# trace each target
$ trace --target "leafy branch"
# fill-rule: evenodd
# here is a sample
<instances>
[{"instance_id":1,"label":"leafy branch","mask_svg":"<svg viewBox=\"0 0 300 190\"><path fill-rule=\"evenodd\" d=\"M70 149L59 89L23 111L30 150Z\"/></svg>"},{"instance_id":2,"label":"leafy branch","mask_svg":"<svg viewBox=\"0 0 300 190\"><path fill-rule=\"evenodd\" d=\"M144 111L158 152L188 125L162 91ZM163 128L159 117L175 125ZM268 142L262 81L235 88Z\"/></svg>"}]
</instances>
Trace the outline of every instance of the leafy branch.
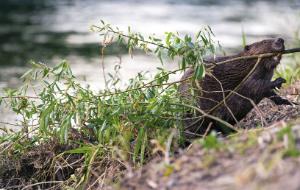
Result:
<instances>
[{"instance_id":1,"label":"leafy branch","mask_svg":"<svg viewBox=\"0 0 300 190\"><path fill-rule=\"evenodd\" d=\"M101 20L101 25L99 26L94 25L91 27L92 31L98 32L104 39L104 44L110 44L105 41L111 42L113 38L120 43L126 43L128 47L130 55L132 53L133 49L138 48L144 50L146 53L151 52L155 53L162 63L164 62L163 60L164 56L173 60L176 57L180 58L179 67L181 70L185 70L187 67L191 66L195 68L195 78L202 78L205 73L204 60L204 56L210 54L214 55L216 50L215 43L213 39L214 34L209 26L205 27L201 30L193 37L186 35L182 38L179 33L167 32L165 34L165 39L164 41L154 36L154 35L146 37L137 32L132 32L129 26L126 34L117 27L115 28ZM154 50L149 47L150 45L154 46Z\"/></svg>"}]
</instances>

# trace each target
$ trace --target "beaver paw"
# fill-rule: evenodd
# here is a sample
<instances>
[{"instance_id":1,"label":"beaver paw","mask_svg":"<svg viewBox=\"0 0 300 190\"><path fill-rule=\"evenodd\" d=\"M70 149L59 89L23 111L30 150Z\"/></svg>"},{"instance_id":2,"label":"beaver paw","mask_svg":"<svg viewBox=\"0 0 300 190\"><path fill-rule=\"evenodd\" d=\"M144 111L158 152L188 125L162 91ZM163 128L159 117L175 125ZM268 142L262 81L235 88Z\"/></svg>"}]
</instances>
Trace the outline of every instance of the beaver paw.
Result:
<instances>
[{"instance_id":1,"label":"beaver paw","mask_svg":"<svg viewBox=\"0 0 300 190\"><path fill-rule=\"evenodd\" d=\"M273 87L274 89L277 88L281 88L282 84L287 82L286 81L286 80L280 77L278 78L274 81L271 83L273 83Z\"/></svg>"},{"instance_id":2,"label":"beaver paw","mask_svg":"<svg viewBox=\"0 0 300 190\"><path fill-rule=\"evenodd\" d=\"M277 101L274 101L276 105L291 105L292 107L293 103L292 104L289 100L283 99L281 99Z\"/></svg>"}]
</instances>

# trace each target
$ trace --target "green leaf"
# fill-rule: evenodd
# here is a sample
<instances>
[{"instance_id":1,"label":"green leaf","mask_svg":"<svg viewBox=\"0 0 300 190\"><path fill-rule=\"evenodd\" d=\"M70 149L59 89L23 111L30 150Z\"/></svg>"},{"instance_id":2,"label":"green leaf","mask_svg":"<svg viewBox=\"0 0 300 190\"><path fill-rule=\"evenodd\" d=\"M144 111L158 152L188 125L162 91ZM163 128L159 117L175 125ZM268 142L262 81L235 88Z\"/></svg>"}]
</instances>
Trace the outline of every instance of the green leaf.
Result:
<instances>
[{"instance_id":1,"label":"green leaf","mask_svg":"<svg viewBox=\"0 0 300 190\"><path fill-rule=\"evenodd\" d=\"M186 58L184 56L182 59L181 65L181 69L184 69L185 71L186 67Z\"/></svg>"},{"instance_id":2,"label":"green leaf","mask_svg":"<svg viewBox=\"0 0 300 190\"><path fill-rule=\"evenodd\" d=\"M142 40L144 40L144 37L140 34L138 34L139 38Z\"/></svg>"},{"instance_id":3,"label":"green leaf","mask_svg":"<svg viewBox=\"0 0 300 190\"><path fill-rule=\"evenodd\" d=\"M208 25L207 27L210 33L214 36L215 36L215 35L210 26Z\"/></svg>"},{"instance_id":4,"label":"green leaf","mask_svg":"<svg viewBox=\"0 0 300 190\"><path fill-rule=\"evenodd\" d=\"M104 121L101 127L100 131L103 132L106 128L107 130L108 125L107 124L107 120L104 120Z\"/></svg>"},{"instance_id":5,"label":"green leaf","mask_svg":"<svg viewBox=\"0 0 300 190\"><path fill-rule=\"evenodd\" d=\"M30 69L24 73L20 78L22 79L26 78L30 75L31 75L33 70L31 69Z\"/></svg>"},{"instance_id":6,"label":"green leaf","mask_svg":"<svg viewBox=\"0 0 300 190\"><path fill-rule=\"evenodd\" d=\"M147 133L145 133L143 140L143 142L141 146L141 150L140 154L141 160L140 158L140 163L144 163L145 156L145 152L147 144Z\"/></svg>"},{"instance_id":7,"label":"green leaf","mask_svg":"<svg viewBox=\"0 0 300 190\"><path fill-rule=\"evenodd\" d=\"M299 150L295 148L293 149L288 149L285 151L284 152L283 156L286 157L299 157L300 155L300 150Z\"/></svg>"},{"instance_id":8,"label":"green leaf","mask_svg":"<svg viewBox=\"0 0 300 190\"><path fill-rule=\"evenodd\" d=\"M208 44L208 41L206 37L202 35L201 34L201 38L205 46Z\"/></svg>"},{"instance_id":9,"label":"green leaf","mask_svg":"<svg viewBox=\"0 0 300 190\"><path fill-rule=\"evenodd\" d=\"M81 146L81 147L70 150L65 151L65 153L72 154L82 154L91 153L94 149L93 147L86 145L85 145Z\"/></svg>"},{"instance_id":10,"label":"green leaf","mask_svg":"<svg viewBox=\"0 0 300 190\"><path fill-rule=\"evenodd\" d=\"M161 51L163 50L160 49L157 54L158 57L162 65L164 64L163 61L162 56L162 52Z\"/></svg>"},{"instance_id":11,"label":"green leaf","mask_svg":"<svg viewBox=\"0 0 300 190\"><path fill-rule=\"evenodd\" d=\"M184 38L185 42L191 42L191 38L187 35L186 34Z\"/></svg>"},{"instance_id":12,"label":"green leaf","mask_svg":"<svg viewBox=\"0 0 300 190\"><path fill-rule=\"evenodd\" d=\"M200 142L203 146L204 148L209 149L216 149L220 147L221 147L221 145L217 138L217 136L215 132L213 132L207 136L203 139L200 140Z\"/></svg>"},{"instance_id":13,"label":"green leaf","mask_svg":"<svg viewBox=\"0 0 300 190\"><path fill-rule=\"evenodd\" d=\"M49 127L49 125L48 127L49 123L50 115L53 110L55 106L54 104L50 104L47 108L42 111L39 119L40 127L40 131L47 134L49 130L48 131Z\"/></svg>"},{"instance_id":14,"label":"green leaf","mask_svg":"<svg viewBox=\"0 0 300 190\"><path fill-rule=\"evenodd\" d=\"M168 32L166 38L166 43L169 47L171 44L170 39L172 35L172 33L170 32Z\"/></svg>"},{"instance_id":15,"label":"green leaf","mask_svg":"<svg viewBox=\"0 0 300 190\"><path fill-rule=\"evenodd\" d=\"M46 67L43 71L43 77L42 75L43 78L47 76L49 73L49 69L47 68Z\"/></svg>"},{"instance_id":16,"label":"green leaf","mask_svg":"<svg viewBox=\"0 0 300 190\"><path fill-rule=\"evenodd\" d=\"M202 79L205 75L205 69L204 64L199 64L201 65L197 65L195 71L195 79Z\"/></svg>"},{"instance_id":17,"label":"green leaf","mask_svg":"<svg viewBox=\"0 0 300 190\"><path fill-rule=\"evenodd\" d=\"M192 42L189 42L187 43L188 47L192 48L191 49L195 47L193 43Z\"/></svg>"},{"instance_id":18,"label":"green leaf","mask_svg":"<svg viewBox=\"0 0 300 190\"><path fill-rule=\"evenodd\" d=\"M246 35L242 26L242 46L245 47L247 42L246 41Z\"/></svg>"},{"instance_id":19,"label":"green leaf","mask_svg":"<svg viewBox=\"0 0 300 190\"><path fill-rule=\"evenodd\" d=\"M162 40L158 38L154 38L153 36L152 40L155 42L161 42Z\"/></svg>"},{"instance_id":20,"label":"green leaf","mask_svg":"<svg viewBox=\"0 0 300 190\"><path fill-rule=\"evenodd\" d=\"M139 129L138 136L136 138L136 142L135 144L133 158L133 162L136 163L137 161L138 156L142 146L145 133L144 127L142 127Z\"/></svg>"},{"instance_id":21,"label":"green leaf","mask_svg":"<svg viewBox=\"0 0 300 190\"><path fill-rule=\"evenodd\" d=\"M60 140L62 143L66 143L68 139L68 132L71 127L71 118L73 117L73 113L69 115L63 120L63 121L61 125L59 136L60 136Z\"/></svg>"},{"instance_id":22,"label":"green leaf","mask_svg":"<svg viewBox=\"0 0 300 190\"><path fill-rule=\"evenodd\" d=\"M198 31L196 35L196 39L198 39L201 34L201 31Z\"/></svg>"}]
</instances>

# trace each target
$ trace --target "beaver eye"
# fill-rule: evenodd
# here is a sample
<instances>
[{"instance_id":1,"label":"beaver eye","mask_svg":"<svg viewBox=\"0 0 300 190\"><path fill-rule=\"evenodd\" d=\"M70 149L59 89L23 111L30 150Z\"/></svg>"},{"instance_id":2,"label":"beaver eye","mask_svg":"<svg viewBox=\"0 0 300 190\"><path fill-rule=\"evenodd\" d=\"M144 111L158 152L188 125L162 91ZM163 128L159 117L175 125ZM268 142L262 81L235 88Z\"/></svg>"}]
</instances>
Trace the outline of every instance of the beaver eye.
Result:
<instances>
[{"instance_id":1,"label":"beaver eye","mask_svg":"<svg viewBox=\"0 0 300 190\"><path fill-rule=\"evenodd\" d=\"M247 45L243 48L247 51L250 50L250 46L248 45Z\"/></svg>"}]
</instances>

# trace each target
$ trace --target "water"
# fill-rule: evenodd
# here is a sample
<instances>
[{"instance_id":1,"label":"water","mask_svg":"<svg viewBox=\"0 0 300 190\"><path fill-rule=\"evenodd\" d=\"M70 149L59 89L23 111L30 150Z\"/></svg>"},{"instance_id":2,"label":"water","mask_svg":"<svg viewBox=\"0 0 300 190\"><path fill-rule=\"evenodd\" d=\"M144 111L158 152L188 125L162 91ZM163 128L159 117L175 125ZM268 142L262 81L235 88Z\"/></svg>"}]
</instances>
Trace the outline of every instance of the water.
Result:
<instances>
[{"instance_id":1,"label":"water","mask_svg":"<svg viewBox=\"0 0 300 190\"><path fill-rule=\"evenodd\" d=\"M281 36L288 41L292 39L295 33L300 27L300 0L268 0L262 1L254 0L250 1L246 0L188 0L184 1L176 0L147 0L141 1L131 0L33 0L5 0L0 3L0 63L3 67L0 72L0 86L14 86L21 73L17 72L14 75L15 68L11 66L25 66L30 59L47 63L52 63L56 60L73 57L78 57L72 60L72 64L81 64L82 66L99 62L99 44L101 40L97 34L89 31L89 27L93 24L100 23L100 18L126 31L128 25L132 26L133 30L146 34L156 33L159 37L163 35L165 31L177 31L183 34L193 34L203 26L210 25L216 35L216 39L226 48L240 48L242 43L242 30L246 35L248 43L265 38ZM125 53L123 48L117 48L105 52L108 54L121 54ZM141 62L137 67L144 71ZM127 73L131 74L130 67Z\"/></svg>"},{"instance_id":2,"label":"water","mask_svg":"<svg viewBox=\"0 0 300 190\"><path fill-rule=\"evenodd\" d=\"M47 62L56 57L63 58L72 55L77 55L86 59L97 56L98 52L97 46L100 39L97 35L89 31L89 27L93 24L97 24L102 19L126 30L129 24L135 30L147 34L155 33L162 36L165 31L177 31L181 33L193 34L203 26L210 25L221 43L224 47L237 47L241 45L242 28L245 32L249 42L268 37L281 36L285 38L291 38L298 27L300 0L264 1L254 0L250 1L242 0L189 0L185 1L175 0L146 0L142 1L132 0L22 0L6 0L0 2L0 65L25 65L30 58Z\"/></svg>"},{"instance_id":3,"label":"water","mask_svg":"<svg viewBox=\"0 0 300 190\"><path fill-rule=\"evenodd\" d=\"M290 37L293 32L298 29L299 25L298 18L300 2L298 1L246 1L230 0L226 1L216 0L205 1L201 0L195 1L191 0L183 2L177 0L135 1L131 0L119 1L101 1L89 0L87 1L72 1L72 4L63 4L56 9L56 14L49 21L52 25L52 29L65 32L74 30L82 33L86 32L90 25L99 23L99 19L103 19L120 27L126 29L128 25L132 26L134 29L145 34L155 33L160 35L167 31L177 31L181 33L193 34L202 27L209 24L213 29L218 39L225 47L235 47L241 45L241 35L242 27L250 41L268 37L280 36L285 37ZM71 43L95 42L96 36L91 34L86 35L70 35L67 41Z\"/></svg>"},{"instance_id":4,"label":"water","mask_svg":"<svg viewBox=\"0 0 300 190\"><path fill-rule=\"evenodd\" d=\"M104 87L103 75L100 64L99 47L100 37L96 34L89 31L89 27L93 24L97 24L102 19L124 30L130 25L133 30L146 34L155 33L162 37L165 31L177 31L183 34L193 34L203 26L210 25L216 35L216 39L227 49L236 49L241 47L242 41L242 31L244 31L249 43L265 38L281 36L289 43L294 37L295 33L300 27L300 0L268 0L262 1L254 0L250 1L246 0L188 0L184 1L176 0L147 0L141 1L133 0L14 0L0 1L0 95L4 87L16 87L20 85L19 78L26 68L26 64L31 59L49 64L57 63L62 59L69 60L76 76L77 76L95 89L100 89ZM148 56L139 55L134 60L124 54L124 49L120 48L108 50L105 62L105 67L108 72L113 70L113 65L118 62L117 54L122 57L122 65L121 76L124 81L140 71L154 71L156 66L160 66L158 59ZM1 120L11 120L0 108ZM170 64L165 67L171 68L178 64Z\"/></svg>"}]
</instances>

